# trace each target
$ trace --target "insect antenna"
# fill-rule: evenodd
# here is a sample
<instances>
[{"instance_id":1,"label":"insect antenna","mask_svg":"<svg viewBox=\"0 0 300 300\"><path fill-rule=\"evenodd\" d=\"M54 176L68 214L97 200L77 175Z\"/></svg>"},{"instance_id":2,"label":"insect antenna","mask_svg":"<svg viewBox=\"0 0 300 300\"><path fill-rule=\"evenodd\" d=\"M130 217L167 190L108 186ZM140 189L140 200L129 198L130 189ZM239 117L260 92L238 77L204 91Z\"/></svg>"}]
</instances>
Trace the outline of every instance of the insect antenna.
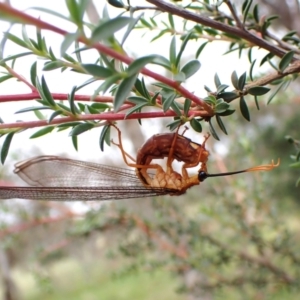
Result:
<instances>
[{"instance_id":1,"label":"insect antenna","mask_svg":"<svg viewBox=\"0 0 300 300\"><path fill-rule=\"evenodd\" d=\"M210 174L200 170L198 174L198 178L200 182L203 182L206 178L210 177L227 176L242 173L248 172L263 171L269 171L276 167L278 167L280 163L280 159L278 159L278 161L275 165L273 159L271 164L263 165L258 166L250 168L243 170L222 173Z\"/></svg>"}]
</instances>

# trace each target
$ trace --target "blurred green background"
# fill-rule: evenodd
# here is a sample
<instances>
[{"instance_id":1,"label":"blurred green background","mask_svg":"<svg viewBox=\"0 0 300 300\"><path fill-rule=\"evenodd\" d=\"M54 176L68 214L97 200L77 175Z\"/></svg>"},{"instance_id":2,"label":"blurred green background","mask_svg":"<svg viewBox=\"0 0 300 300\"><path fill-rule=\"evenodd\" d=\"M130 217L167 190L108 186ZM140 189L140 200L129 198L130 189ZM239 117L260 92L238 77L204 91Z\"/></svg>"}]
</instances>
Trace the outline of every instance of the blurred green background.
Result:
<instances>
[{"instance_id":1,"label":"blurred green background","mask_svg":"<svg viewBox=\"0 0 300 300\"><path fill-rule=\"evenodd\" d=\"M161 197L108 202L101 206L96 203L87 203L75 211L67 204L59 203L17 202L9 201L1 202L1 215L10 215L16 225L9 225L3 220L0 231L3 256L9 263L11 279L22 299L155 299L298 299L300 229L299 214L299 187L294 186L299 172L290 168L290 155L295 153L295 148L283 137L288 134L297 137L299 114L292 109L288 109L278 101L275 105L251 113L254 119L251 127L236 114L236 118L226 124L230 135L230 140L223 135L221 143L210 138L207 146L211 153L208 168L211 173L237 170L280 159L282 165L272 171L241 174L230 177L210 178L200 185L190 189L187 194L179 197ZM228 152L223 158L216 150L219 145L226 145Z\"/></svg>"}]
</instances>

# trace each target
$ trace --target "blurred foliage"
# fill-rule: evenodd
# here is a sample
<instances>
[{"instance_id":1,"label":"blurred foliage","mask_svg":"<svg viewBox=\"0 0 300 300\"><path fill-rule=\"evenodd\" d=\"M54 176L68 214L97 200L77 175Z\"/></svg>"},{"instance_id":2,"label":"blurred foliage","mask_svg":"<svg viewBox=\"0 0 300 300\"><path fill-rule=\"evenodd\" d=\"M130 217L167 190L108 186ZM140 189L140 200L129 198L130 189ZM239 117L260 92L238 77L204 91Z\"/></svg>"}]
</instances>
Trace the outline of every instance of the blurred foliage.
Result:
<instances>
[{"instance_id":1,"label":"blurred foliage","mask_svg":"<svg viewBox=\"0 0 300 300\"><path fill-rule=\"evenodd\" d=\"M59 222L54 221L45 227L33 224L32 229L18 232L13 235L9 234L2 240L14 254L22 268L34 267L38 279L45 283L40 285L45 295L49 283L55 290L56 280L62 275L45 272L56 261L65 261L67 257L78 260L82 268L87 268L90 275L89 260L95 260L95 265L104 260L113 281L124 282L130 285L136 282L128 283L129 278L152 272L163 274L167 271L177 278L177 292L202 297L216 297L235 299L253 299L258 297L262 299L297 299L300 257L298 251L300 245L298 207L298 190L295 186L293 173L288 172L289 157L286 151L288 144L279 132L279 128L297 118L297 112L286 110L281 123L277 126L266 120L282 113L282 105L275 105L273 109L262 109L255 122L260 127L259 131L252 130L242 138L237 138L241 132L246 132L245 121L240 118L229 124L228 129L235 141L230 143L228 153L224 159L213 151L208 167L211 172L224 168L224 163L232 170L259 163L263 158L271 159L281 155L282 161L281 167L272 172L238 175L231 177L209 179L183 196L151 199L130 200L108 204L104 206L87 205L90 210L79 218L75 215L73 219L67 216ZM50 206L52 213L64 215L65 206L33 203L28 211L24 210L27 206L14 213L24 220L44 220ZM219 141L209 145L212 151ZM282 132L294 132L288 127ZM17 207L7 209L12 213ZM270 127L275 127L275 131L270 131ZM67 294L75 296L71 290ZM33 247L36 240L40 242Z\"/></svg>"}]
</instances>

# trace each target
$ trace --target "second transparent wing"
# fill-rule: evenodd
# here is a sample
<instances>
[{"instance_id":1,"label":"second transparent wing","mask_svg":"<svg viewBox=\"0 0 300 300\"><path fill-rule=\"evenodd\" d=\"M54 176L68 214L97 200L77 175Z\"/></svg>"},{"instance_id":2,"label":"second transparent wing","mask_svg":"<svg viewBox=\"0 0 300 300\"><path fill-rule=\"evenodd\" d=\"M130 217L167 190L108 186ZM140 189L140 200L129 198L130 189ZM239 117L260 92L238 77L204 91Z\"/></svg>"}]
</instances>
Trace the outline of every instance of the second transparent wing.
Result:
<instances>
[{"instance_id":1,"label":"second transparent wing","mask_svg":"<svg viewBox=\"0 0 300 300\"><path fill-rule=\"evenodd\" d=\"M14 172L20 176L25 182L32 186L49 187L74 187L78 186L85 187L112 186L143 186L139 179L136 175L135 170L114 167L88 162L79 161L56 156L39 156L31 159L16 163Z\"/></svg>"}]
</instances>

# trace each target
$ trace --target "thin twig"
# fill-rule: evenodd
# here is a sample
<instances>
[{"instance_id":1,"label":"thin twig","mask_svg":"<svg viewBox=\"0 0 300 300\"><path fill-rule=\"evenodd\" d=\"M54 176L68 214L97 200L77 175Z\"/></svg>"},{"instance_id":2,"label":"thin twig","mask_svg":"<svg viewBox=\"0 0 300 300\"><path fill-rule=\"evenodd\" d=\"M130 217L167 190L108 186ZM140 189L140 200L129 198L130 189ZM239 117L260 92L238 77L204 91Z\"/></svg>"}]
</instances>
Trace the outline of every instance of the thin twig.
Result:
<instances>
[{"instance_id":1,"label":"thin twig","mask_svg":"<svg viewBox=\"0 0 300 300\"><path fill-rule=\"evenodd\" d=\"M30 88L32 92L37 92L37 90L35 86L34 86L30 83L22 76L15 72L14 69L10 68L9 66L5 65L4 68L6 68L8 72L12 75L17 79L22 82Z\"/></svg>"},{"instance_id":2,"label":"thin twig","mask_svg":"<svg viewBox=\"0 0 300 300\"><path fill-rule=\"evenodd\" d=\"M229 0L225 1L225 3L228 7L233 17L237 24L237 25L240 29L245 30L243 25L238 16L235 8L232 4L231 1L227 1Z\"/></svg>"},{"instance_id":3,"label":"thin twig","mask_svg":"<svg viewBox=\"0 0 300 300\"><path fill-rule=\"evenodd\" d=\"M264 35L270 38L276 42L280 47L288 51L292 51L291 50L300 55L300 51L299 48L290 44L285 42L282 40L278 38L274 35L268 31L266 31Z\"/></svg>"},{"instance_id":4,"label":"thin twig","mask_svg":"<svg viewBox=\"0 0 300 300\"><path fill-rule=\"evenodd\" d=\"M130 9L131 12L139 11L140 10L156 10L156 11L158 10L157 7L153 6L134 6L136 7L131 6Z\"/></svg>"}]
</instances>

